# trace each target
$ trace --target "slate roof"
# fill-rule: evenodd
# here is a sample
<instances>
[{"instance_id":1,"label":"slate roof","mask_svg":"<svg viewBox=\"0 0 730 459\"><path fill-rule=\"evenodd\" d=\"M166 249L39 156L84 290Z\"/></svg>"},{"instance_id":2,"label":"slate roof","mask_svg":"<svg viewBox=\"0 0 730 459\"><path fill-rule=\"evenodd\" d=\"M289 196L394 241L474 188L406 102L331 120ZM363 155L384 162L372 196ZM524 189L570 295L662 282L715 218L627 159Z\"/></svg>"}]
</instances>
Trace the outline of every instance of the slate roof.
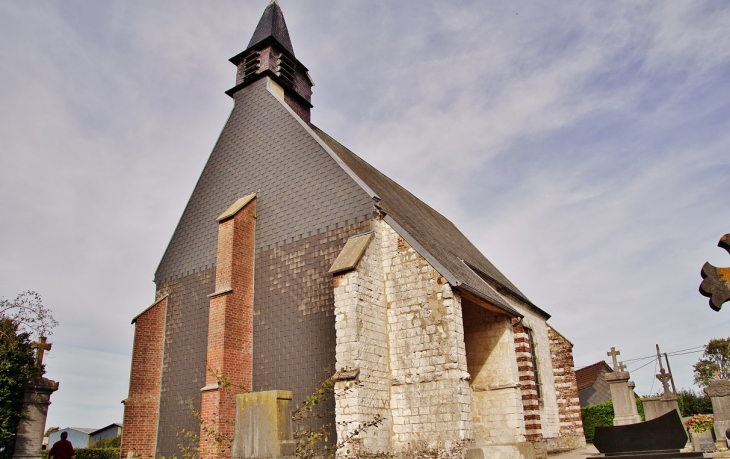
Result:
<instances>
[{"instance_id":1,"label":"slate roof","mask_svg":"<svg viewBox=\"0 0 730 459\"><path fill-rule=\"evenodd\" d=\"M278 41L287 51L294 55L293 47L291 41L282 11L277 1L273 0L265 10L261 18L249 43L247 48L250 48L259 43L271 37Z\"/></svg>"},{"instance_id":2,"label":"slate roof","mask_svg":"<svg viewBox=\"0 0 730 459\"><path fill-rule=\"evenodd\" d=\"M579 391L594 385L598 376L604 367L609 372L613 372L610 366L604 361L600 361L589 366L576 370L576 378L578 389Z\"/></svg>"},{"instance_id":3,"label":"slate roof","mask_svg":"<svg viewBox=\"0 0 730 459\"><path fill-rule=\"evenodd\" d=\"M389 217L419 244L427 254L421 253L418 247L414 247L425 258L433 257L437 268L451 283L460 288L468 290L499 306L513 310L504 297L485 281L485 278L497 284L533 307L539 312L549 317L547 313L539 309L486 258L459 230L453 223L398 184L386 176L321 130L315 126L311 126L314 131L360 180L366 184L380 199L380 207L386 214L386 222ZM454 278L448 279L449 274ZM440 270L438 264L445 272Z\"/></svg>"}]
</instances>

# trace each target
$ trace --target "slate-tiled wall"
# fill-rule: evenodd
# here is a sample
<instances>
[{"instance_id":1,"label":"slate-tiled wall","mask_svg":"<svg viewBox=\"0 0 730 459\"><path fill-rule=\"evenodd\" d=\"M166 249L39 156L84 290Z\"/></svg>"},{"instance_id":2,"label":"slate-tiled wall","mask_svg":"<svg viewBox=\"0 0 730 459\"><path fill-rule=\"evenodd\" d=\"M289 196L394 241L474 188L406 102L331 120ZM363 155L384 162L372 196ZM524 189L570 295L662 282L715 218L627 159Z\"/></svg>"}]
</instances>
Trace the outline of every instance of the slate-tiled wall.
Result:
<instances>
[{"instance_id":1,"label":"slate-tiled wall","mask_svg":"<svg viewBox=\"0 0 730 459\"><path fill-rule=\"evenodd\" d=\"M254 310L254 391L269 388L294 390L295 402L311 392L324 375L326 367L334 365L334 325L331 277L326 271L349 236L369 229L370 198L334 161L266 88L265 78L235 94L235 106L205 167L156 273L158 291L170 291L168 310L157 453L166 456L178 453L178 428L194 429L196 425L188 405L188 399L199 408L200 388L204 386L207 330L208 294L213 292L217 234L215 218L237 199L253 191L257 192L256 259Z\"/></svg>"}]
</instances>

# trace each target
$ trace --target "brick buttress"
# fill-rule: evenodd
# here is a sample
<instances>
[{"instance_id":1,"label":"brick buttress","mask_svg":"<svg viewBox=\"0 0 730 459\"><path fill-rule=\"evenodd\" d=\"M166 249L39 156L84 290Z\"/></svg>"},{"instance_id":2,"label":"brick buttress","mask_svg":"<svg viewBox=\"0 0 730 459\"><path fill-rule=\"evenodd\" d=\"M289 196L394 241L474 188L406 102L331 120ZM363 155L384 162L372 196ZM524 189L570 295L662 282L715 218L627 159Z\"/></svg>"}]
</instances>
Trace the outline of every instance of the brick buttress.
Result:
<instances>
[{"instance_id":1,"label":"brick buttress","mask_svg":"<svg viewBox=\"0 0 730 459\"><path fill-rule=\"evenodd\" d=\"M237 201L217 219L219 226L216 265L215 292L210 295L206 377L206 385L202 389L202 399L200 415L201 425L199 451L201 459L217 457L230 457L234 428L236 403L235 394L252 391L253 329L253 316L256 202L255 195L250 195Z\"/></svg>"}]
</instances>

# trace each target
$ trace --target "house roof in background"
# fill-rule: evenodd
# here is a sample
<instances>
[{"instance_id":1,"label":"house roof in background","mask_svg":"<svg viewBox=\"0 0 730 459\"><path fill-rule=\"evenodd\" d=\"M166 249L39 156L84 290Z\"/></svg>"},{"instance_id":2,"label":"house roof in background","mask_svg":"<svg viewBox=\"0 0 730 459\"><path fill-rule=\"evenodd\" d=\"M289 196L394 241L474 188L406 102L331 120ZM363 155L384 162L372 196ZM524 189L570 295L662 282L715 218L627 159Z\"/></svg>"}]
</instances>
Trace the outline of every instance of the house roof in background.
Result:
<instances>
[{"instance_id":1,"label":"house roof in background","mask_svg":"<svg viewBox=\"0 0 730 459\"><path fill-rule=\"evenodd\" d=\"M605 368L607 372L613 372L610 366L603 360L580 369L576 370L576 377L578 389L579 391L586 388L594 385L598 376L601 372L601 370Z\"/></svg>"},{"instance_id":2,"label":"house roof in background","mask_svg":"<svg viewBox=\"0 0 730 459\"><path fill-rule=\"evenodd\" d=\"M98 429L94 428L90 428L72 427L67 427L69 428L62 429L59 431L69 430L73 430L86 434L90 435Z\"/></svg>"},{"instance_id":3,"label":"house roof in background","mask_svg":"<svg viewBox=\"0 0 730 459\"><path fill-rule=\"evenodd\" d=\"M121 428L123 427L123 425L119 423L113 423L111 424L106 426L102 428L96 430L90 433L92 436L98 433L106 430L115 426Z\"/></svg>"}]
</instances>

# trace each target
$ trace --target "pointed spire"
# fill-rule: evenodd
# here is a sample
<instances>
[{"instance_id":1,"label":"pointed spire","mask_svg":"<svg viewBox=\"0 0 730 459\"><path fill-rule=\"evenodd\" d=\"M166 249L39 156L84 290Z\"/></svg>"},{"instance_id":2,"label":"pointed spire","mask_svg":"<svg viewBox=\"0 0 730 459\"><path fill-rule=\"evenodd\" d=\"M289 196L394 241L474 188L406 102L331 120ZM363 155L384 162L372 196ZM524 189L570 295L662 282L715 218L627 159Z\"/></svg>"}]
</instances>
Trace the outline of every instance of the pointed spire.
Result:
<instances>
[{"instance_id":1,"label":"pointed spire","mask_svg":"<svg viewBox=\"0 0 730 459\"><path fill-rule=\"evenodd\" d=\"M264 12L247 47L250 48L259 43L271 37L274 39L293 56L294 54L293 48L283 14L277 0L271 0Z\"/></svg>"}]
</instances>

